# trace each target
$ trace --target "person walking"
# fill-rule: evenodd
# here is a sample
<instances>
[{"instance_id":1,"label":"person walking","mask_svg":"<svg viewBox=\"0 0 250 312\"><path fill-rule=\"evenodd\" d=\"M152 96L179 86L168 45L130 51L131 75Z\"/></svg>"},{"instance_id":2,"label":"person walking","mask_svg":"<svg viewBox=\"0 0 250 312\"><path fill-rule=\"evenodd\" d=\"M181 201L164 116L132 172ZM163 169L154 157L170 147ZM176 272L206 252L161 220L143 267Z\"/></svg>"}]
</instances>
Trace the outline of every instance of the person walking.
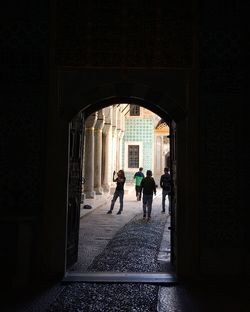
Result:
<instances>
[{"instance_id":1,"label":"person walking","mask_svg":"<svg viewBox=\"0 0 250 312\"><path fill-rule=\"evenodd\" d=\"M156 196L156 186L154 178L152 176L152 172L151 170L147 170L146 175L146 177L142 179L141 184L143 195L143 219L145 219L147 214L147 218L148 222L151 218L151 216L153 197L153 192Z\"/></svg>"},{"instance_id":2,"label":"person walking","mask_svg":"<svg viewBox=\"0 0 250 312\"><path fill-rule=\"evenodd\" d=\"M144 177L145 177L142 171L144 170L142 169L144 168L140 167L138 172L135 173L133 179L134 177L135 182L135 186L136 194L137 201L140 201L141 199L141 182Z\"/></svg>"},{"instance_id":3,"label":"person walking","mask_svg":"<svg viewBox=\"0 0 250 312\"><path fill-rule=\"evenodd\" d=\"M121 213L123 209L124 188L124 186L126 179L125 174L123 170L119 170L117 174L117 178L115 178L115 176L116 172L114 170L113 175L113 182L116 182L117 184L115 191L115 192L111 201L111 204L110 209L107 213L107 214L111 214L113 210L115 203L118 197L119 197L120 203L120 208L117 214L121 214Z\"/></svg>"},{"instance_id":4,"label":"person walking","mask_svg":"<svg viewBox=\"0 0 250 312\"><path fill-rule=\"evenodd\" d=\"M166 196L168 196L168 198L169 206L168 204L169 216L171 213L171 179L169 171L169 168L164 168L164 173L165 174L161 175L160 181L160 185L162 189L162 213L165 213L165 204Z\"/></svg>"}]
</instances>

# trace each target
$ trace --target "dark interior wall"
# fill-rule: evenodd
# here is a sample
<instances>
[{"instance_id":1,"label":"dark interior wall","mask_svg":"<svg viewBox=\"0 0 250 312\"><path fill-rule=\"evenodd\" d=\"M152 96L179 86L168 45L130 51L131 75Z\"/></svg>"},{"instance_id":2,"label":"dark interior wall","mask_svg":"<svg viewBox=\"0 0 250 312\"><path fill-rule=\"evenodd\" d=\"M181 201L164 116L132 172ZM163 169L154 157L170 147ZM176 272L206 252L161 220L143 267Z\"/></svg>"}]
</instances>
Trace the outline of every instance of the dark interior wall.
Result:
<instances>
[{"instance_id":1,"label":"dark interior wall","mask_svg":"<svg viewBox=\"0 0 250 312\"><path fill-rule=\"evenodd\" d=\"M192 66L193 58L193 14L195 14L192 0L188 1L179 0L170 2L161 0L153 1L145 1L141 0L137 1L129 0L123 2L110 0L103 2L97 0L87 1L57 1L57 24L56 65L63 66L104 67L104 68L113 67L151 68L153 67L164 68L168 67L175 68L184 68Z\"/></svg>"},{"instance_id":2,"label":"dark interior wall","mask_svg":"<svg viewBox=\"0 0 250 312\"><path fill-rule=\"evenodd\" d=\"M200 209L182 215L183 225L188 232L188 225L194 224L200 228L186 239L200 247L198 252L192 257L200 259L197 274L201 273L205 276L233 274L235 276L248 271L249 256L246 244L248 237L245 219L247 203L246 196L242 191L247 183L244 171L247 151L242 135L245 131L246 117L247 63L246 16L247 8L242 4L237 4L233 1L226 2L206 1L199 2L199 12L196 11L196 1L177 1L173 3L148 1L119 3L92 1L85 3L64 1L57 4L57 19L56 64L67 76L76 90L84 86L81 95L96 83L106 82L96 92L96 96L109 94L109 87L119 80L137 83L145 82L150 84L155 71L158 75L162 72L177 72L187 73L186 84L190 78L190 102L185 103L189 116L188 125L191 130L188 147L189 151L193 158L189 158L186 164L192 175L191 165L195 176L199 170L200 178L200 189L191 189L188 196L180 198L179 202L192 204L192 196L200 198ZM174 82L163 73L162 82L173 84L171 97L178 94L178 79ZM72 99L71 110L76 113L79 105L77 92L72 92L65 95ZM196 80L199 81L199 101L197 106L195 102ZM193 140L201 142L198 156L193 148ZM201 118L198 132L195 124L197 115ZM198 45L199 57L197 57L196 42L197 31L199 32ZM186 173L187 180L198 183ZM185 129L186 124L179 124L179 128ZM75 73L80 66L83 70L84 80L80 69ZM122 74L116 75L117 66ZM195 73L200 66L199 78ZM231 169L238 163L237 170ZM180 170L187 172L185 166ZM180 258L186 257L184 251ZM156 85L160 79L154 79Z\"/></svg>"},{"instance_id":3,"label":"dark interior wall","mask_svg":"<svg viewBox=\"0 0 250 312\"><path fill-rule=\"evenodd\" d=\"M1 201L0 220L0 262L3 280L0 287L20 287L28 282L31 274L36 265L37 240L39 233L39 217L42 213L42 205L44 174L45 137L48 99L48 1L7 1L1 3L0 16L0 33L1 47L0 60L1 64L0 87L0 122L1 126L0 137L0 194Z\"/></svg>"},{"instance_id":4,"label":"dark interior wall","mask_svg":"<svg viewBox=\"0 0 250 312\"><path fill-rule=\"evenodd\" d=\"M89 70L94 67L108 68L120 67L122 79L126 81L129 75L134 83L138 78L131 69L143 69L140 81L149 81L144 73L150 75L163 69L183 72L184 82L190 79L192 87L197 77L190 75L196 68L195 39L197 27L195 18L200 17L199 25L200 83L199 96L200 132L188 140L201 135L200 157L192 168L200 173L200 208L195 217L200 229L196 237L189 236L189 243L198 242L201 250L193 257L199 258L201 272L206 276L228 274L228 267L233 268L234 275L249 272L250 255L246 247L249 240L249 232L247 224L247 170L249 153L244 135L247 131L247 80L248 62L247 41L244 36L247 26L247 9L242 2L228 1L203 1L198 16L193 5L197 1L139 1L135 4L133 0L124 2L116 1L58 1L57 15L52 10L53 24L56 20L57 41L49 46L56 56L51 63L60 69L73 70L78 67L87 67L88 81L102 80L101 72ZM1 93L1 128L0 181L1 185L0 240L2 251L0 255L3 278L9 286L20 287L43 271L46 280L47 270L40 261L40 255L51 257L46 266L54 268L49 262L57 252L52 243L47 250L46 242L55 236L51 241L63 250L62 237L52 229L65 217L59 208L51 216L55 219L47 220L43 209L51 210L57 201L43 206L44 188L45 145L52 150L50 155L54 155L55 143L60 144L60 134L67 135L66 120L62 127L47 127L47 115L49 92L48 38L49 10L48 1L23 1L18 4L7 1L1 11ZM197 108L194 103L185 103L188 113L196 120ZM60 120L60 107L55 96L52 112ZM52 187L60 178L58 167L53 180L46 182L46 188ZM53 130L57 134L48 143L46 139L46 129ZM48 168L55 171L58 158L50 161ZM40 222L44 222L43 231L47 232L46 240L42 236ZM109 76L109 83L114 83L113 76ZM183 219L193 216L186 212ZM178 88L171 88L173 95ZM191 87L189 91L195 93L195 88ZM190 195L184 199L190 202Z\"/></svg>"},{"instance_id":5,"label":"dark interior wall","mask_svg":"<svg viewBox=\"0 0 250 312\"><path fill-rule=\"evenodd\" d=\"M246 188L248 167L246 143L244 139L244 132L246 138L247 128L247 108L249 100L248 91L248 64L249 50L247 46L247 11L246 3L238 3L234 1L202 1L200 8L200 96L201 116L200 120L201 134L201 208L200 230L201 236L201 249L200 254L201 272L206 276L219 275L240 276L249 272L250 260L248 245L249 234L246 218L248 209Z\"/></svg>"},{"instance_id":6,"label":"dark interior wall","mask_svg":"<svg viewBox=\"0 0 250 312\"><path fill-rule=\"evenodd\" d=\"M175 118L180 106L189 113L188 122L183 122L180 128L184 139L189 136L188 140L179 145L183 163L185 153L197 151L197 108L194 104L194 95L197 91L194 87L194 72L197 71L195 44L196 14L193 2L180 1L168 3L160 0L156 5L155 1L128 1L124 2L104 1L91 1L84 3L77 1L59 1L57 5L55 57L54 61L58 71L59 100L57 113L61 115L59 119L70 120L82 107L97 110L96 102L114 96L120 98L128 96L132 98L140 97L149 100L153 106L160 106L162 112L168 111ZM185 273L189 276L193 274L194 265L190 256L194 234L187 242L183 239L180 245L183 249L179 259L182 264L178 267L184 271L182 262L186 261ZM178 234L183 238L186 234L189 228L193 229L192 213L187 208L185 197L182 192L182 226L186 229ZM191 172L196 162L190 164L182 165L181 171ZM186 150L186 142L190 142L195 135L196 143ZM63 121L54 118L54 126L59 128ZM188 205L193 208L193 203L195 196L190 196ZM184 180L180 178L181 190L186 191ZM56 138L57 149L64 153L64 143L59 147ZM56 218L52 214L47 219ZM55 187L63 189L62 184ZM56 256L53 261L56 268ZM57 201L57 206L64 203ZM54 159L59 159L53 153ZM54 238L50 237L50 244ZM195 188L193 183L190 189ZM54 204L53 211L57 209ZM196 193L191 189L192 194ZM58 194L63 193L58 190ZM54 234L56 230L54 226Z\"/></svg>"}]
</instances>

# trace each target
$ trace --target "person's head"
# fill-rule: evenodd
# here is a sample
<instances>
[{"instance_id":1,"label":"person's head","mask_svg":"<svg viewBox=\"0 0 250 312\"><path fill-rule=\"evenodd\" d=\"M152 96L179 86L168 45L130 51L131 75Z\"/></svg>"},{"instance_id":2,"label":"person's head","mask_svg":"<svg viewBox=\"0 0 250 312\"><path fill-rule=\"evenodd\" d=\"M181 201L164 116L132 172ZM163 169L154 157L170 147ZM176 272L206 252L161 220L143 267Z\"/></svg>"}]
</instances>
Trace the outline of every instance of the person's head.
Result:
<instances>
[{"instance_id":1,"label":"person's head","mask_svg":"<svg viewBox=\"0 0 250 312\"><path fill-rule=\"evenodd\" d=\"M140 166L139 171L143 171L143 168L141 167Z\"/></svg>"},{"instance_id":2,"label":"person's head","mask_svg":"<svg viewBox=\"0 0 250 312\"><path fill-rule=\"evenodd\" d=\"M152 171L151 170L147 170L146 175L147 177L151 177L152 175Z\"/></svg>"},{"instance_id":3,"label":"person's head","mask_svg":"<svg viewBox=\"0 0 250 312\"><path fill-rule=\"evenodd\" d=\"M169 168L167 167L165 168L164 169L164 173L168 173L169 172Z\"/></svg>"},{"instance_id":4,"label":"person's head","mask_svg":"<svg viewBox=\"0 0 250 312\"><path fill-rule=\"evenodd\" d=\"M119 170L117 174L120 178L124 178L125 176L124 170Z\"/></svg>"}]
</instances>

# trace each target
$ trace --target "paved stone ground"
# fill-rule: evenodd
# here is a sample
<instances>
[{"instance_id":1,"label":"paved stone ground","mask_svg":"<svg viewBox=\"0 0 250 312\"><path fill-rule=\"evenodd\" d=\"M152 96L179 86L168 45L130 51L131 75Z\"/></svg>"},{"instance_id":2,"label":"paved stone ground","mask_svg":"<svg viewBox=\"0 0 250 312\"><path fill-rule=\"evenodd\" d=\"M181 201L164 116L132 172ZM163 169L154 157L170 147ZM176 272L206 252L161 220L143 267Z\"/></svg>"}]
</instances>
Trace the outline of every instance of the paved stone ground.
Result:
<instances>
[{"instance_id":1,"label":"paved stone ground","mask_svg":"<svg viewBox=\"0 0 250 312\"><path fill-rule=\"evenodd\" d=\"M157 260L164 228L167 219L165 215L158 215L154 213L150 222L143 220L141 214L136 216L119 231L106 247L103 252L97 256L89 267L87 271L96 272L153 272L160 272L160 266Z\"/></svg>"},{"instance_id":2,"label":"paved stone ground","mask_svg":"<svg viewBox=\"0 0 250 312\"><path fill-rule=\"evenodd\" d=\"M198 283L194 285L180 284L170 287L138 283L117 283L113 284L105 283L84 283L60 284L56 285L24 306L0 309L4 312L14 311L27 312L57 312L61 311L78 312L96 312L100 311L107 312L111 311L132 312L138 311L149 312L233 312L250 312L250 285L237 284L232 281L225 283L218 281L204 284ZM79 260L77 266L84 271L113 270L134 271L135 268L143 272L159 269L156 256L160 249L161 226L165 224L166 216L160 214L160 196L155 199L152 222L148 223L141 220L141 203L135 203L130 205L136 207L134 211L129 209L129 203L125 206L124 215L106 215L107 207L103 207L90 213L97 216L90 223L90 214L87 222L85 217L81 222L81 228L86 229L87 224L92 228L103 220L108 223L102 227L97 227L98 231L92 231L92 235L82 234L86 242L93 246L93 232L99 237L106 236L95 253L89 252L88 261L82 265ZM143 253L139 248L143 246Z\"/></svg>"},{"instance_id":3,"label":"paved stone ground","mask_svg":"<svg viewBox=\"0 0 250 312\"><path fill-rule=\"evenodd\" d=\"M143 229L147 229L147 224L141 220L142 216L142 202L136 201L134 187L130 187L124 197L124 207L123 212L120 216L116 214L119 208L119 200L117 200L115 207L111 215L106 215L109 208L111 197L104 200L104 204L91 211L87 211L87 214L80 220L79 243L79 249L78 262L69 270L76 272L84 272L89 271L88 267L97 256L101 253L118 231L136 217L137 221L131 225L140 231L136 234L143 233ZM166 222L167 218L167 215L161 215L161 190L157 189L157 195L154 199L152 213L155 222L157 217L159 222ZM133 239L129 239L131 240L125 243L125 248L128 248L128 245L133 243ZM143 268L136 267L137 272L144 272ZM119 244L124 245L123 240ZM99 205L102 203L99 199ZM145 236L144 241L148 239ZM164 226L161 223L161 228ZM147 233L143 234L147 236Z\"/></svg>"},{"instance_id":4,"label":"paved stone ground","mask_svg":"<svg viewBox=\"0 0 250 312\"><path fill-rule=\"evenodd\" d=\"M102 207L97 209L90 215L81 221L81 244L84 246L90 239L87 234L82 235L84 228L88 227L92 228L98 224L98 231L91 231L92 235L98 233L101 242L98 246L100 253L91 260L93 253L86 255L91 263L86 270L90 272L160 272L160 265L157 259L160 249L163 232L168 218L165 214L161 215L160 198L159 196L154 199L154 205L152 213L152 218L149 222L142 219L142 212L141 203L131 199L131 202L126 201L123 215L107 215L107 207ZM49 312L70 311L137 311L149 312L157 310L158 296L159 287L154 285L147 284L131 283L123 284L119 283L113 284L102 284L74 283L65 288L48 310ZM82 269L87 265L83 266L79 261L75 268ZM106 245L102 252L101 250L104 245ZM97 236L91 239L97 240Z\"/></svg>"},{"instance_id":5,"label":"paved stone ground","mask_svg":"<svg viewBox=\"0 0 250 312\"><path fill-rule=\"evenodd\" d=\"M66 311L73 312L98 312L96 311L104 312L115 311L126 312L131 311L149 312L156 311L158 295L158 287L153 285L141 284L99 284L75 283L67 287L50 308L45 311L54 312L62 312Z\"/></svg>"},{"instance_id":6,"label":"paved stone ground","mask_svg":"<svg viewBox=\"0 0 250 312\"><path fill-rule=\"evenodd\" d=\"M36 295L34 295L32 299L28 299L24 300L24 297L21 301L25 303L18 303L10 302L9 306L5 305L2 309L0 306L0 311L3 312L43 312L47 310L53 302L55 302L56 298L62 293L66 286L61 284L62 283L57 283L59 284L54 285L46 290Z\"/></svg>"},{"instance_id":7,"label":"paved stone ground","mask_svg":"<svg viewBox=\"0 0 250 312\"><path fill-rule=\"evenodd\" d=\"M117 202L112 215L107 214L109 207L111 197L105 204L90 211L85 212L85 216L80 220L79 251L79 258L77 264L76 263L70 271L85 272L93 271L132 272L159 272L161 267L157 261L157 256L161 247L161 241L164 229L168 219L167 215L161 213L161 201L160 190L154 200L152 214L152 219L149 223L142 219L142 203L136 200L133 190L125 194L124 203L124 212L120 215L115 214L119 208L119 203ZM158 286L148 284L130 283L121 284L75 283L66 285L57 285L47 292L20 310L25 312L60 311L156 311L158 299Z\"/></svg>"},{"instance_id":8,"label":"paved stone ground","mask_svg":"<svg viewBox=\"0 0 250 312\"><path fill-rule=\"evenodd\" d=\"M62 292L58 295L56 300L44 311L49 312L69 311L70 312L97 312L101 311L110 312L116 311L127 312L214 312L229 312L233 311L250 312L249 287L245 288L240 285L218 283L212 283L188 285L162 286L138 283L117 283L113 284L103 283L73 283L66 286ZM122 227L93 261L88 268L89 271L139 271L144 272L151 271L159 271L159 264L157 261L157 255L160 249L160 244L163 230L166 223L166 216L159 214L158 208L154 208L152 221L148 223L142 220L141 214L136 215L127 224ZM115 218L120 216L113 215Z\"/></svg>"}]
</instances>

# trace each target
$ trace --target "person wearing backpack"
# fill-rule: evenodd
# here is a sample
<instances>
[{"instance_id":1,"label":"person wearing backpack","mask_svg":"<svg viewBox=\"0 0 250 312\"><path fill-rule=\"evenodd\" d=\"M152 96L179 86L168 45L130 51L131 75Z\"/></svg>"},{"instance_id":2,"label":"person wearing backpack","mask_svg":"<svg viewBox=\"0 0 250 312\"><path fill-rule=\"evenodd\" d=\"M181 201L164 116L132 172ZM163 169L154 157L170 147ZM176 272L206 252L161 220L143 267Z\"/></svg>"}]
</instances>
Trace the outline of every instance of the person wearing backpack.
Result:
<instances>
[{"instance_id":1,"label":"person wearing backpack","mask_svg":"<svg viewBox=\"0 0 250 312\"><path fill-rule=\"evenodd\" d=\"M135 185L136 195L137 201L140 201L141 199L141 190L142 192L141 186L141 182L144 177L144 175L142 171L144 170L142 169L144 168L140 167L138 172L135 173L133 178L135 179Z\"/></svg>"},{"instance_id":2,"label":"person wearing backpack","mask_svg":"<svg viewBox=\"0 0 250 312\"><path fill-rule=\"evenodd\" d=\"M153 197L153 192L156 196L156 186L154 178L152 176L152 172L151 170L147 170L146 175L146 177L142 179L141 184L141 185L143 192L143 219L145 219L147 213L147 217L148 222L151 218L151 216Z\"/></svg>"},{"instance_id":3,"label":"person wearing backpack","mask_svg":"<svg viewBox=\"0 0 250 312\"><path fill-rule=\"evenodd\" d=\"M168 196L169 206L169 216L171 213L171 179L169 171L169 168L164 168L164 174L161 176L160 181L160 185L162 189L162 213L165 213L165 204L166 196Z\"/></svg>"}]
</instances>

